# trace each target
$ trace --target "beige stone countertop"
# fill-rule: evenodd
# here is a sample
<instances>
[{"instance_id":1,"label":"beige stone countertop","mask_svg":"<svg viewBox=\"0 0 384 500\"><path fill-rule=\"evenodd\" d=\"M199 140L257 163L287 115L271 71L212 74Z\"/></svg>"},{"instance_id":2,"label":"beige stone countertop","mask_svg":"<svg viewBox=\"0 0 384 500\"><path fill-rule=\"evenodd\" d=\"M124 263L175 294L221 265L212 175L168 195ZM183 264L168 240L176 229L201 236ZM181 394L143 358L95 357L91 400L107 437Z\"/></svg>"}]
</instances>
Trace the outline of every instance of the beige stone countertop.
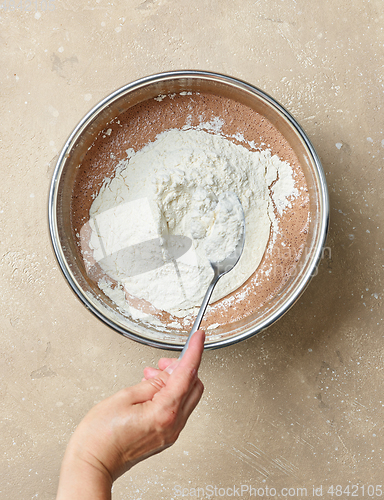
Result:
<instances>
[{"instance_id":1,"label":"beige stone countertop","mask_svg":"<svg viewBox=\"0 0 384 500\"><path fill-rule=\"evenodd\" d=\"M383 483L384 407L383 279L384 275L383 197L384 182L383 3L379 0L194 0L95 0L1 0L0 5L0 163L1 167L0 206L1 341L0 346L0 499L54 500L62 457L69 437L85 413L97 402L125 386L139 382L144 366L156 364L163 352L125 339L104 325L83 306L66 283L51 249L47 220L48 193L54 160L72 129L93 105L115 89L140 77L167 70L199 69L229 74L257 86L276 98L302 125L322 160L330 192L331 222L327 248L316 276L295 306L267 331L239 344L204 354L200 375L207 389L175 446L133 468L113 485L113 498L135 500L188 498L212 486L215 497L228 498L243 484L264 490L264 497L285 498L314 497L313 487L322 498L336 498L336 484L346 490L341 498L380 498L376 486ZM242 498L250 498L244 486Z\"/></svg>"}]
</instances>

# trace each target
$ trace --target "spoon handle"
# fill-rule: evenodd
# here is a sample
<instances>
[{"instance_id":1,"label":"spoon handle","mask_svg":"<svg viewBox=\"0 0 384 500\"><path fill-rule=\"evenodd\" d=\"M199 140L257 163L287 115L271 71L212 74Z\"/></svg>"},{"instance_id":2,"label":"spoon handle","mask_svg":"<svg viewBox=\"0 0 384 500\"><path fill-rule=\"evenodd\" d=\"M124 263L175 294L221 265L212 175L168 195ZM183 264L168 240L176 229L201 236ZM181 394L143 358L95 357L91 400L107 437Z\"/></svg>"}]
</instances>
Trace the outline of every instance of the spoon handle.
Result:
<instances>
[{"instance_id":1,"label":"spoon handle","mask_svg":"<svg viewBox=\"0 0 384 500\"><path fill-rule=\"evenodd\" d=\"M206 309L216 284L219 279L221 275L215 272L215 274L212 280L209 285L206 293L203 300L198 313L187 340L181 352L179 359L181 359L188 347L190 340L192 336L199 328Z\"/></svg>"}]
</instances>

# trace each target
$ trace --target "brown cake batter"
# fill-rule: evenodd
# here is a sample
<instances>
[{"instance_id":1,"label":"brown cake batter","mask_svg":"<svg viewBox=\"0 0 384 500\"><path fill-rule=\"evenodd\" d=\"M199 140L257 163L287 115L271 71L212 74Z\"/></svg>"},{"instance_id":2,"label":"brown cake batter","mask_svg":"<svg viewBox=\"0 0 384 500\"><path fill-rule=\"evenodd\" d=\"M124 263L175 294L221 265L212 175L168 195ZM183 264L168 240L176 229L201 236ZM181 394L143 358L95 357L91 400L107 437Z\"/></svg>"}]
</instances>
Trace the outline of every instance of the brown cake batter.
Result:
<instances>
[{"instance_id":1,"label":"brown cake batter","mask_svg":"<svg viewBox=\"0 0 384 500\"><path fill-rule=\"evenodd\" d=\"M71 204L71 222L74 234L83 252L87 246L85 226L89 219L89 211L93 201L105 179L113 177L116 166L119 161L126 158L126 150L132 148L136 152L149 142L154 140L159 133L172 128L180 129L186 125L195 127L204 123L215 123L218 117L223 123L220 133L235 143L253 150L268 149L282 160L288 162L293 168L295 183L301 195L291 200L291 206L280 215L274 210L280 230L274 242L270 239L261 264L252 276L237 290L226 297L209 306L201 327L207 328L211 325L231 323L245 317L262 306L276 294L295 270L305 244L309 218L309 199L305 178L293 150L283 136L267 119L248 107L232 100L206 93L180 93L149 100L134 106L111 121L105 129L98 135L78 169ZM194 321L194 317L177 318L163 311L156 310L149 304L127 295L127 300L132 306L156 317L163 323L177 330L188 330ZM93 266L94 280L99 279L101 275L97 266ZM91 252L87 252L87 258L91 257ZM237 134L238 140L231 137ZM246 142L252 142L251 148ZM81 233L83 241L79 241Z\"/></svg>"}]
</instances>

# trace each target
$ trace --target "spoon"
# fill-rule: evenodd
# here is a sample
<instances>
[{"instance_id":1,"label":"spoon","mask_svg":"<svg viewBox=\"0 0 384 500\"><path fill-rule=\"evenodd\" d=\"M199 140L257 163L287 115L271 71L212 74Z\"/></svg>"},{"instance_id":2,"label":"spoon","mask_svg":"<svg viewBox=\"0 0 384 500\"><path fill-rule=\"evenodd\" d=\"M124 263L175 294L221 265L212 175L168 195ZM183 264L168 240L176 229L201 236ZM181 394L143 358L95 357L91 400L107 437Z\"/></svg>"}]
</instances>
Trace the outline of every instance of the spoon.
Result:
<instances>
[{"instance_id":1,"label":"spoon","mask_svg":"<svg viewBox=\"0 0 384 500\"><path fill-rule=\"evenodd\" d=\"M241 228L239 232L238 241L233 251L222 260L218 262L209 261L214 273L213 278L209 285L194 323L184 346L179 357L181 359L188 347L191 337L199 328L214 289L219 279L225 274L232 270L238 262L242 254L245 240L245 224L243 208L239 199L234 192L229 192L225 194L230 200L233 205L237 205L239 213L241 214Z\"/></svg>"}]
</instances>

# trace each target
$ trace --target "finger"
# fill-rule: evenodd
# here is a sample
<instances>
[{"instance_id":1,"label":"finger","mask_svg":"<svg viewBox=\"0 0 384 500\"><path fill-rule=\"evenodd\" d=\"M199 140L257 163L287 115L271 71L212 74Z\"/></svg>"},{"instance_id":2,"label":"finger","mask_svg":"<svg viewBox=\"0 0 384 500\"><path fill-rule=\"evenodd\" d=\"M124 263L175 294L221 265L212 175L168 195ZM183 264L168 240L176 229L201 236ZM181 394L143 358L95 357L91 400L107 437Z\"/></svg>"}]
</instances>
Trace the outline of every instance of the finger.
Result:
<instances>
[{"instance_id":1,"label":"finger","mask_svg":"<svg viewBox=\"0 0 384 500\"><path fill-rule=\"evenodd\" d=\"M199 402L203 393L204 388L202 382L197 378L192 386L191 390L186 399L183 406L178 412L179 418L176 420L178 421L177 426L177 432L179 433L185 426L188 419L195 408Z\"/></svg>"},{"instance_id":2,"label":"finger","mask_svg":"<svg viewBox=\"0 0 384 500\"><path fill-rule=\"evenodd\" d=\"M204 347L205 335L205 331L201 330L197 330L192 336L188 347L184 355L180 361L180 366L184 366L193 365L196 370L198 370L200 363Z\"/></svg>"},{"instance_id":3,"label":"finger","mask_svg":"<svg viewBox=\"0 0 384 500\"><path fill-rule=\"evenodd\" d=\"M153 377L146 379L142 380L140 383L128 388L124 389L121 391L128 400L128 404L134 404L143 403L147 401L152 400L157 393L161 390L166 387L167 382L169 378L169 374L163 371L159 371L159 373Z\"/></svg>"},{"instance_id":4,"label":"finger","mask_svg":"<svg viewBox=\"0 0 384 500\"><path fill-rule=\"evenodd\" d=\"M196 372L200 364L202 353L204 346L205 336L205 332L202 330L198 330L192 335L188 348L181 361L180 358L175 359L173 363L165 369L168 373L172 373L177 365L184 359L184 363L189 364L192 360L192 364L197 361L196 368Z\"/></svg>"},{"instance_id":5,"label":"finger","mask_svg":"<svg viewBox=\"0 0 384 500\"><path fill-rule=\"evenodd\" d=\"M193 370L197 373L200 363L204 347L205 336L205 332L202 330L197 330L192 336L187 350L182 358L177 360L177 363L173 371L177 368L178 370L182 371L189 370Z\"/></svg>"},{"instance_id":6,"label":"finger","mask_svg":"<svg viewBox=\"0 0 384 500\"><path fill-rule=\"evenodd\" d=\"M141 380L146 380L155 376L161 371L165 370L167 368L173 364L177 361L177 358L161 358L158 363L159 369L151 367L146 367L144 370L144 378Z\"/></svg>"},{"instance_id":7,"label":"finger","mask_svg":"<svg viewBox=\"0 0 384 500\"><path fill-rule=\"evenodd\" d=\"M146 367L144 370L144 379L142 380L147 380L154 377L158 375L162 370L157 369L152 367Z\"/></svg>"},{"instance_id":8,"label":"finger","mask_svg":"<svg viewBox=\"0 0 384 500\"><path fill-rule=\"evenodd\" d=\"M165 371L152 372L154 376L143 381L139 384L130 388L135 390L134 395L136 403L148 401L156 397L158 402L168 407L177 407L182 404L192 388L193 383L197 377L197 371L199 367L204 346L205 332L200 329L193 334L188 348L181 361L174 358L162 358L171 360L171 364L166 368L169 368L174 362L176 365L171 376ZM142 396L140 393L140 384L147 384L143 390Z\"/></svg>"},{"instance_id":9,"label":"finger","mask_svg":"<svg viewBox=\"0 0 384 500\"><path fill-rule=\"evenodd\" d=\"M185 399L188 395L197 377L197 372L199 367L204 346L205 334L203 330L199 330L194 333L191 339L189 346L183 357L177 364L167 382L167 384L163 391L156 395L156 400L167 407L171 407L173 408L182 405ZM166 369L164 373L165 373L169 370Z\"/></svg>"},{"instance_id":10,"label":"finger","mask_svg":"<svg viewBox=\"0 0 384 500\"><path fill-rule=\"evenodd\" d=\"M164 371L165 371L170 374L171 374L179 363L179 359L175 359L166 367Z\"/></svg>"},{"instance_id":11,"label":"finger","mask_svg":"<svg viewBox=\"0 0 384 500\"><path fill-rule=\"evenodd\" d=\"M176 359L178 358L161 358L160 360L159 358L158 365L159 369L164 370L171 364L178 360Z\"/></svg>"},{"instance_id":12,"label":"finger","mask_svg":"<svg viewBox=\"0 0 384 500\"><path fill-rule=\"evenodd\" d=\"M192 389L185 400L183 407L183 411L185 416L185 420L187 420L199 402L203 394L204 390L204 386L200 379L196 379L196 381L192 388Z\"/></svg>"}]
</instances>

